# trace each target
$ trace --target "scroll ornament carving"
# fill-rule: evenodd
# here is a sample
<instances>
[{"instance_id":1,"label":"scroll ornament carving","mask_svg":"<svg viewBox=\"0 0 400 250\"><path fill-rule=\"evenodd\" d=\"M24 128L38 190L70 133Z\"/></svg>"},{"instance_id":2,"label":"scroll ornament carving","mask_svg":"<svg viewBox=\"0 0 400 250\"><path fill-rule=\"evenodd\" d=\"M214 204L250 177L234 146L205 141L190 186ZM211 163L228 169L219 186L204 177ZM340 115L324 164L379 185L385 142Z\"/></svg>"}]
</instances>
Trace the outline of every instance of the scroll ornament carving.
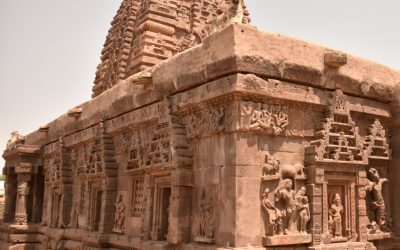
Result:
<instances>
[{"instance_id":1,"label":"scroll ornament carving","mask_svg":"<svg viewBox=\"0 0 400 250\"><path fill-rule=\"evenodd\" d=\"M118 233L123 233L125 228L124 229L125 215L125 205L123 201L123 197L121 193L117 198L115 204L114 224L113 230L111 231Z\"/></svg>"},{"instance_id":2,"label":"scroll ornament carving","mask_svg":"<svg viewBox=\"0 0 400 250\"><path fill-rule=\"evenodd\" d=\"M249 130L269 133L274 135L278 135L282 133L286 128L289 124L288 115L288 107L284 105L277 104L273 104L255 103L248 102L243 104L242 111L242 117L244 124L244 128Z\"/></svg>"},{"instance_id":3,"label":"scroll ornament carving","mask_svg":"<svg viewBox=\"0 0 400 250\"><path fill-rule=\"evenodd\" d=\"M267 216L266 236L285 235L292 235L307 234L307 226L311 217L309 203L305 187L301 187L297 192L292 189L293 183L291 179L285 179L281 181L281 186L275 194L275 205L268 198L269 189L266 189L263 194L262 206L263 210Z\"/></svg>"},{"instance_id":4,"label":"scroll ornament carving","mask_svg":"<svg viewBox=\"0 0 400 250\"><path fill-rule=\"evenodd\" d=\"M187 133L188 138L193 138L210 135L216 133L222 132L224 129L224 123L225 111L224 107L218 108L194 114L192 114L184 119L185 123L186 123Z\"/></svg>"},{"instance_id":5,"label":"scroll ornament carving","mask_svg":"<svg viewBox=\"0 0 400 250\"><path fill-rule=\"evenodd\" d=\"M371 222L368 226L369 230L369 233L373 234L374 233L380 233L384 230L388 229L386 218L386 210L384 198L383 193L383 184L389 181L385 178L380 178L379 172L374 168L368 170L369 184L367 187L367 190L369 193L371 200L369 206L372 213L370 217Z\"/></svg>"},{"instance_id":6,"label":"scroll ornament carving","mask_svg":"<svg viewBox=\"0 0 400 250\"><path fill-rule=\"evenodd\" d=\"M24 144L25 140L25 137L21 135L16 131L15 131L11 133L11 137L8 141L6 147L7 150L11 150L16 148L18 146Z\"/></svg>"},{"instance_id":7,"label":"scroll ornament carving","mask_svg":"<svg viewBox=\"0 0 400 250\"><path fill-rule=\"evenodd\" d=\"M197 235L195 238L195 242L212 243L214 242L215 225L214 210L214 202L211 196L208 192L204 191L203 191L200 202L199 207L199 221L197 229L198 230Z\"/></svg>"}]
</instances>

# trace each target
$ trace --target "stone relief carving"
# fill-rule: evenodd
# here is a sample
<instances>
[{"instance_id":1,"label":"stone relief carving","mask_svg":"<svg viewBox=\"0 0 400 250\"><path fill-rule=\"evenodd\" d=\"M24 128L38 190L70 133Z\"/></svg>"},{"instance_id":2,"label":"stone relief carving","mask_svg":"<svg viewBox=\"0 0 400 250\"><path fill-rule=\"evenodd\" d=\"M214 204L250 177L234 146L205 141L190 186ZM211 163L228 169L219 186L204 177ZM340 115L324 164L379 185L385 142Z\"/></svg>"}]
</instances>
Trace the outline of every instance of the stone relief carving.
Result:
<instances>
[{"instance_id":1,"label":"stone relief carving","mask_svg":"<svg viewBox=\"0 0 400 250\"><path fill-rule=\"evenodd\" d=\"M364 148L367 152L368 157L371 158L385 159L389 159L391 154L390 148L386 137L386 132L383 126L379 120L380 119L375 119L374 123L371 126L368 132L368 134L364 139Z\"/></svg>"},{"instance_id":2,"label":"stone relief carving","mask_svg":"<svg viewBox=\"0 0 400 250\"><path fill-rule=\"evenodd\" d=\"M198 230L197 235L194 240L197 242L209 243L213 243L214 241L215 226L214 207L214 201L209 192L203 191L199 204L199 221L197 229Z\"/></svg>"},{"instance_id":3,"label":"stone relief carving","mask_svg":"<svg viewBox=\"0 0 400 250\"><path fill-rule=\"evenodd\" d=\"M370 229L370 233L379 233L383 230L387 229L386 216L385 203L383 193L383 184L389 181L385 178L380 178L379 172L374 168L370 168L368 172L368 176L370 181L367 187L367 191L369 191L371 199L369 206L372 213L371 224L369 225Z\"/></svg>"},{"instance_id":4,"label":"stone relief carving","mask_svg":"<svg viewBox=\"0 0 400 250\"><path fill-rule=\"evenodd\" d=\"M223 107L217 108L192 114L185 118L184 121L186 125L188 138L193 138L210 135L216 133L222 132L226 126L224 126L225 108Z\"/></svg>"},{"instance_id":5,"label":"stone relief carving","mask_svg":"<svg viewBox=\"0 0 400 250\"><path fill-rule=\"evenodd\" d=\"M7 150L15 149L18 145L20 145L24 144L25 140L25 137L19 134L18 131L15 131L11 133L11 137L8 141L6 147Z\"/></svg>"},{"instance_id":6,"label":"stone relief carving","mask_svg":"<svg viewBox=\"0 0 400 250\"><path fill-rule=\"evenodd\" d=\"M300 234L307 234L307 225L310 219L310 215L309 204L305 188L301 187L297 192L292 189L293 185L293 181L289 179L282 180L282 186L278 190L275 196L276 202L281 207L281 211L283 224L283 232L285 235Z\"/></svg>"},{"instance_id":7,"label":"stone relief carving","mask_svg":"<svg viewBox=\"0 0 400 250\"><path fill-rule=\"evenodd\" d=\"M340 89L335 91L333 104L327 112L327 116L322 122L319 129L316 133L317 140L310 142L311 146L306 148L306 156L311 161L340 162L361 163L367 163L367 158L364 149L364 139L360 136L358 127L355 126L355 122L352 120L347 102L343 93Z\"/></svg>"},{"instance_id":8,"label":"stone relief carving","mask_svg":"<svg viewBox=\"0 0 400 250\"><path fill-rule=\"evenodd\" d=\"M245 129L262 132L270 133L274 135L279 135L285 130L289 123L288 116L288 107L284 105L277 104L255 103L247 102L243 103L242 110L242 119L243 123Z\"/></svg>"},{"instance_id":9,"label":"stone relief carving","mask_svg":"<svg viewBox=\"0 0 400 250\"><path fill-rule=\"evenodd\" d=\"M280 160L279 160L273 156L267 153L265 156L264 164L262 166L262 175L263 177L270 176L277 176L279 179L279 170Z\"/></svg>"},{"instance_id":10,"label":"stone relief carving","mask_svg":"<svg viewBox=\"0 0 400 250\"><path fill-rule=\"evenodd\" d=\"M266 236L281 235L283 235L283 227L282 214L280 210L276 208L274 204L270 200L268 196L270 192L269 188L266 188L262 196L262 202L261 202L263 210L267 216L266 222L266 233L265 231Z\"/></svg>"},{"instance_id":11,"label":"stone relief carving","mask_svg":"<svg viewBox=\"0 0 400 250\"><path fill-rule=\"evenodd\" d=\"M171 144L170 133L167 125L163 126L156 126L152 125L147 128L136 131L129 133L123 135L123 143L125 148L128 152L128 159L126 169L129 170L138 169L154 165L162 164L163 165L171 163L172 159Z\"/></svg>"},{"instance_id":12,"label":"stone relief carving","mask_svg":"<svg viewBox=\"0 0 400 250\"><path fill-rule=\"evenodd\" d=\"M122 194L119 194L117 197L115 204L114 222L114 226L112 231L118 233L123 233L125 228L124 229L125 215L125 205L124 203Z\"/></svg>"},{"instance_id":13,"label":"stone relief carving","mask_svg":"<svg viewBox=\"0 0 400 250\"><path fill-rule=\"evenodd\" d=\"M341 238L342 236L343 229L342 228L342 216L344 212L344 210L343 206L341 202L341 198L339 193L335 193L332 202L331 200L331 205L329 211L329 231L331 236L335 238Z\"/></svg>"}]
</instances>

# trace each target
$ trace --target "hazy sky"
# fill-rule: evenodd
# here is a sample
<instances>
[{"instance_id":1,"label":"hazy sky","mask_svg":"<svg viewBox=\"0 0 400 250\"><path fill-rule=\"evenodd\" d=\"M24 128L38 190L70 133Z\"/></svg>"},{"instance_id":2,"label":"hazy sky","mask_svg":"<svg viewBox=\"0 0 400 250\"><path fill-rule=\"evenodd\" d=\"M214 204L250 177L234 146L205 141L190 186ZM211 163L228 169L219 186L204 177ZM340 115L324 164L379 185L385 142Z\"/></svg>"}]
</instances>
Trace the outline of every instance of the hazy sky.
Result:
<instances>
[{"instance_id":1,"label":"hazy sky","mask_svg":"<svg viewBox=\"0 0 400 250\"><path fill-rule=\"evenodd\" d=\"M11 131L18 130L22 134L28 133L56 118L78 104L90 99L92 84L103 44L112 19L122 0L0 0L0 152L3 152ZM398 11L400 7L400 0L338 0L332 1L310 0L246 0L254 25L264 31L281 33L338 49L382 63L396 69L400 69L400 34L399 30L400 18ZM5 164L0 158L0 168Z\"/></svg>"}]
</instances>

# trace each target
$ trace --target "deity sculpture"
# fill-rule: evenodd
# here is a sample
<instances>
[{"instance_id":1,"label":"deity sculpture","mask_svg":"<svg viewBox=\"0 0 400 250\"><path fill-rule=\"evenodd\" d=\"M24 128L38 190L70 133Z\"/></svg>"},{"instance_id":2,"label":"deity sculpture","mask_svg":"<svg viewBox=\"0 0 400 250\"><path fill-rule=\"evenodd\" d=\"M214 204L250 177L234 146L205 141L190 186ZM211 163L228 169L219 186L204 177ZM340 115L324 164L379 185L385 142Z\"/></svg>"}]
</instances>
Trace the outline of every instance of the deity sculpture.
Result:
<instances>
[{"instance_id":1,"label":"deity sculpture","mask_svg":"<svg viewBox=\"0 0 400 250\"><path fill-rule=\"evenodd\" d=\"M204 192L200 201L199 222L199 228L198 237L205 239L211 240L214 239L215 224L214 221L214 211L213 202L212 198L208 198L205 192Z\"/></svg>"},{"instance_id":2,"label":"deity sculpture","mask_svg":"<svg viewBox=\"0 0 400 250\"><path fill-rule=\"evenodd\" d=\"M293 184L291 179L284 179L283 182L283 186L276 194L276 201L281 203L281 204L283 208L281 212L283 221L284 234L290 234L291 229L293 222L292 216L295 209L295 198L296 194L294 190L292 190L292 186Z\"/></svg>"},{"instance_id":3,"label":"deity sculpture","mask_svg":"<svg viewBox=\"0 0 400 250\"><path fill-rule=\"evenodd\" d=\"M282 225L282 214L268 198L268 195L270 191L267 187L264 192L262 196L262 207L267 216L268 228L267 226L266 234L279 235L283 234Z\"/></svg>"},{"instance_id":4,"label":"deity sculpture","mask_svg":"<svg viewBox=\"0 0 400 250\"><path fill-rule=\"evenodd\" d=\"M302 197L298 197L300 202L298 203L297 204L297 209L299 212L298 230L299 230L300 233L305 234L307 233L307 225L310 220L310 210L308 198L305 194L305 191L304 194Z\"/></svg>"},{"instance_id":5,"label":"deity sculpture","mask_svg":"<svg viewBox=\"0 0 400 250\"><path fill-rule=\"evenodd\" d=\"M372 200L370 206L371 209L374 213L374 218L373 218L376 223L378 227L378 230L376 230L378 233L380 228L384 227L386 223L385 218L385 204L383 194L382 195L383 184L389 181L385 178L380 178L378 171L374 168L371 168L368 172L370 181L368 187L367 185L367 189L371 194L371 196Z\"/></svg>"},{"instance_id":6,"label":"deity sculpture","mask_svg":"<svg viewBox=\"0 0 400 250\"><path fill-rule=\"evenodd\" d=\"M273 175L277 175L279 171L280 160L279 160L273 156L266 154L265 157L265 164L262 165L263 176Z\"/></svg>"},{"instance_id":7,"label":"deity sculpture","mask_svg":"<svg viewBox=\"0 0 400 250\"><path fill-rule=\"evenodd\" d=\"M329 210L329 226L331 234L334 238L338 238L342 237L342 215L344 211L344 209L342 205L341 204L341 198L339 193L335 193L332 203L332 204Z\"/></svg>"},{"instance_id":8,"label":"deity sculpture","mask_svg":"<svg viewBox=\"0 0 400 250\"><path fill-rule=\"evenodd\" d=\"M284 179L282 182L282 187L277 191L276 196L276 202L279 203L281 209L280 212L282 218L283 232L285 235L296 234L307 234L307 225L310 220L310 210L308 198L306 195L306 191L305 187L301 187L297 192L297 193L292 189L293 183L291 179Z\"/></svg>"},{"instance_id":9,"label":"deity sculpture","mask_svg":"<svg viewBox=\"0 0 400 250\"><path fill-rule=\"evenodd\" d=\"M114 224L114 226L113 231L115 232L122 233L124 229L125 215L125 206L123 202L123 197L121 193L117 198L115 205Z\"/></svg>"}]
</instances>

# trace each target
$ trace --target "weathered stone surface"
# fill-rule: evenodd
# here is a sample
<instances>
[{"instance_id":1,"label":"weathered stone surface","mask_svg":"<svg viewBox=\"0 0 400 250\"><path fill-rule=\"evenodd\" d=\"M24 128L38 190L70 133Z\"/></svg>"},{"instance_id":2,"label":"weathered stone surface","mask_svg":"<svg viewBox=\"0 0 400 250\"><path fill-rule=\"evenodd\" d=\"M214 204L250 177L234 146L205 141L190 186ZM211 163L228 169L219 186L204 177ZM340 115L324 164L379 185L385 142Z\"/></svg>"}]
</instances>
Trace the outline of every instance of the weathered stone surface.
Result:
<instances>
[{"instance_id":1,"label":"weathered stone surface","mask_svg":"<svg viewBox=\"0 0 400 250\"><path fill-rule=\"evenodd\" d=\"M265 249L398 249L399 240L393 237L400 232L400 206L393 191L399 189L400 137L399 87L400 73L369 61L284 36L262 32L247 24L248 16L241 0L209 2L133 1L125 0L114 21L102 53L102 61L98 69L92 100L77 106L58 118L26 136L13 133L3 156L7 162L3 172L7 176L4 221L0 226L0 249L174 249L178 250ZM216 17L213 32L207 26L212 17ZM112 59L118 63L111 66Z\"/></svg>"}]
</instances>

